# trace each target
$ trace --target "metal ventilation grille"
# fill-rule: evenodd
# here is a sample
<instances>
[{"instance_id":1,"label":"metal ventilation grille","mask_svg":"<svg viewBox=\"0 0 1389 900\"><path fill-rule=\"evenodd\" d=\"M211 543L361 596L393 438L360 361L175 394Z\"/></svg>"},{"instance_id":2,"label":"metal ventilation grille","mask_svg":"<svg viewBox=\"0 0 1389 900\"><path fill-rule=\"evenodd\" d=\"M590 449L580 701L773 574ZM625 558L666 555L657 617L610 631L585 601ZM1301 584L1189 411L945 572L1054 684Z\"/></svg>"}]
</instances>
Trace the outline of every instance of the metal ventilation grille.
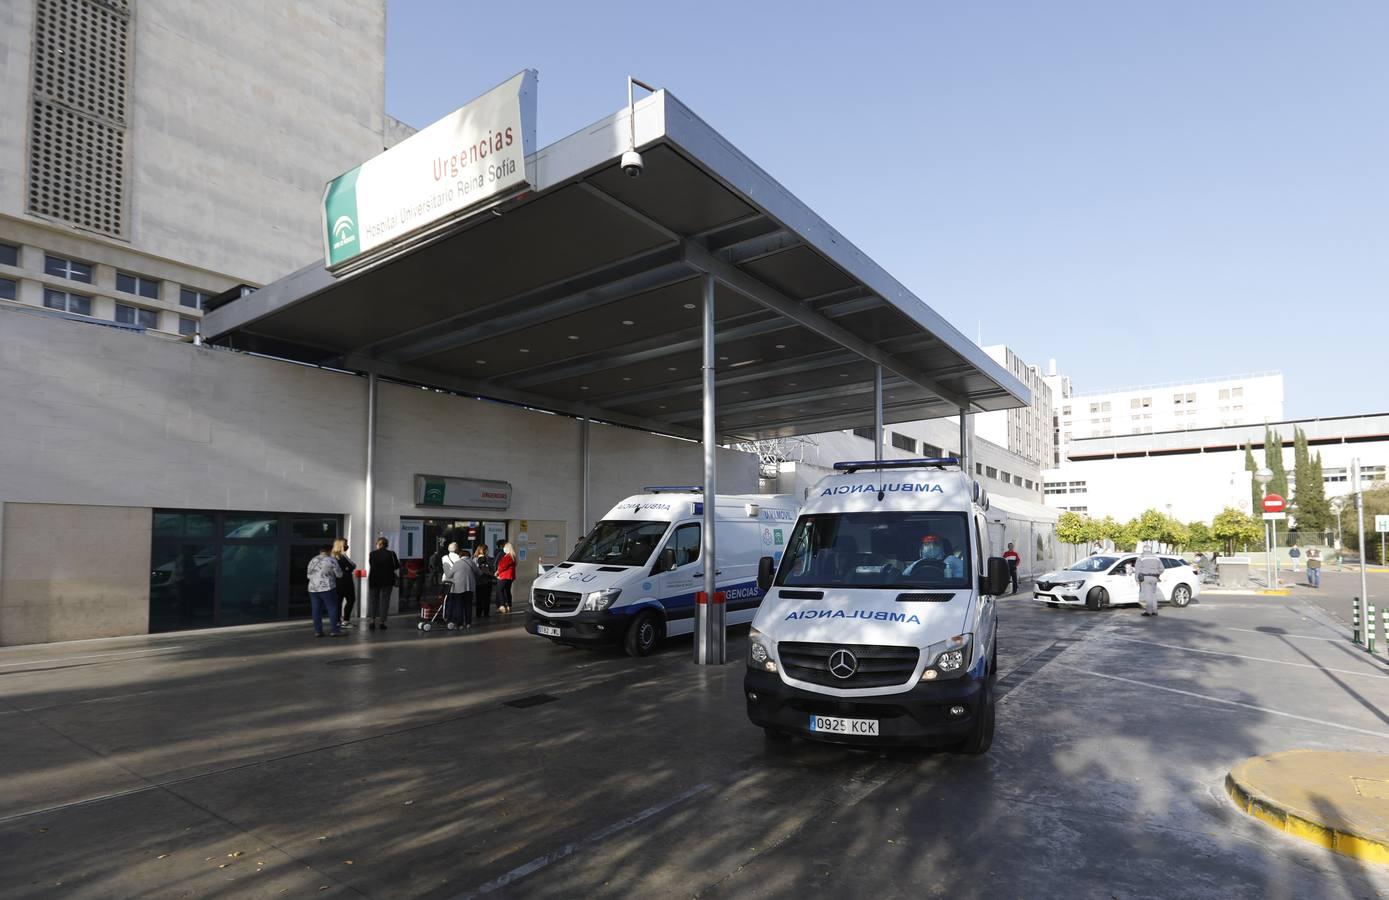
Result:
<instances>
[{"instance_id":1,"label":"metal ventilation grille","mask_svg":"<svg viewBox=\"0 0 1389 900\"><path fill-rule=\"evenodd\" d=\"M33 98L30 141L28 211L120 237L125 231L125 187L130 35L129 2L98 3L91 0L37 0L34 42Z\"/></svg>"}]
</instances>

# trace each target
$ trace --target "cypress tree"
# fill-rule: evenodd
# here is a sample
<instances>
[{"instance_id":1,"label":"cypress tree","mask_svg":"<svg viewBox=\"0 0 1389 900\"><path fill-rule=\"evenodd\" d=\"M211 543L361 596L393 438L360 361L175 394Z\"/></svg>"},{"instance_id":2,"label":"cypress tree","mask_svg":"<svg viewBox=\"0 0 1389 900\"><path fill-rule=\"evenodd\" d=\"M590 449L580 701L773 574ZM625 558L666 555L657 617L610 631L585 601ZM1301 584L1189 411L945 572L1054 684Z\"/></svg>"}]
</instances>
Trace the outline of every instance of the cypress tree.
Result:
<instances>
[{"instance_id":1,"label":"cypress tree","mask_svg":"<svg viewBox=\"0 0 1389 900\"><path fill-rule=\"evenodd\" d=\"M1262 493L1259 485L1253 478L1253 473L1259 469L1252 450L1252 439L1245 442L1245 468L1250 474L1249 480L1251 492L1251 514L1256 515L1260 514L1261 508Z\"/></svg>"},{"instance_id":2,"label":"cypress tree","mask_svg":"<svg viewBox=\"0 0 1389 900\"><path fill-rule=\"evenodd\" d=\"M1268 486L1269 493L1274 493L1286 498L1289 494L1287 473L1283 460L1283 447L1280 434L1266 427L1266 435L1264 451L1265 459L1265 465L1273 473L1273 477Z\"/></svg>"}]
</instances>

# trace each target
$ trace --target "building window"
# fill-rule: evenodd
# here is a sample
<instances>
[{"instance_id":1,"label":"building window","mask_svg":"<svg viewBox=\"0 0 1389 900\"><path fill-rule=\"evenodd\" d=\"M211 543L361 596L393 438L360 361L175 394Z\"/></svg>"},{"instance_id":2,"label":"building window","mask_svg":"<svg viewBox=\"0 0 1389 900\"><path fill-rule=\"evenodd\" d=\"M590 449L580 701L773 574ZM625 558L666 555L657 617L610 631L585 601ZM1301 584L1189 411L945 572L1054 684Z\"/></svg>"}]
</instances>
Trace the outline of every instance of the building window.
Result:
<instances>
[{"instance_id":1,"label":"building window","mask_svg":"<svg viewBox=\"0 0 1389 900\"><path fill-rule=\"evenodd\" d=\"M180 291L180 305L191 308L202 310L207 299L212 295L208 293L184 287ZM872 439L871 428L869 429L854 429L854 434ZM860 433L867 430L867 434Z\"/></svg>"},{"instance_id":2,"label":"building window","mask_svg":"<svg viewBox=\"0 0 1389 900\"><path fill-rule=\"evenodd\" d=\"M1011 474L1006 471L1000 471L999 478L1005 483L1011 483Z\"/></svg>"},{"instance_id":3,"label":"building window","mask_svg":"<svg viewBox=\"0 0 1389 900\"><path fill-rule=\"evenodd\" d=\"M894 448L913 453L917 453L917 441L914 439L895 432L891 432L891 443Z\"/></svg>"},{"instance_id":4,"label":"building window","mask_svg":"<svg viewBox=\"0 0 1389 900\"><path fill-rule=\"evenodd\" d=\"M17 300L17 283L11 279L0 278L0 299L7 300Z\"/></svg>"},{"instance_id":5,"label":"building window","mask_svg":"<svg viewBox=\"0 0 1389 900\"><path fill-rule=\"evenodd\" d=\"M1030 479L1025 479L1025 487L1030 490L1034 488L1034 482Z\"/></svg>"},{"instance_id":6,"label":"building window","mask_svg":"<svg viewBox=\"0 0 1389 900\"><path fill-rule=\"evenodd\" d=\"M0 265L14 266L18 267L18 247L2 243L0 243Z\"/></svg>"},{"instance_id":7,"label":"building window","mask_svg":"<svg viewBox=\"0 0 1389 900\"><path fill-rule=\"evenodd\" d=\"M190 336L195 335L197 331L197 320L184 316L179 316L179 335Z\"/></svg>"},{"instance_id":8,"label":"building window","mask_svg":"<svg viewBox=\"0 0 1389 900\"><path fill-rule=\"evenodd\" d=\"M91 315L92 297L85 295L54 290L45 288L44 295L44 305L49 308L82 315Z\"/></svg>"},{"instance_id":9,"label":"building window","mask_svg":"<svg viewBox=\"0 0 1389 900\"><path fill-rule=\"evenodd\" d=\"M1243 387L1235 387L1231 389L1231 398L1243 398Z\"/></svg>"},{"instance_id":10,"label":"building window","mask_svg":"<svg viewBox=\"0 0 1389 900\"><path fill-rule=\"evenodd\" d=\"M1224 389L1220 389L1218 393L1218 399L1223 401L1230 399L1230 389L1226 388Z\"/></svg>"},{"instance_id":11,"label":"building window","mask_svg":"<svg viewBox=\"0 0 1389 900\"><path fill-rule=\"evenodd\" d=\"M998 473L996 468L991 466L985 468L985 473L987 477L992 478L997 478Z\"/></svg>"},{"instance_id":12,"label":"building window","mask_svg":"<svg viewBox=\"0 0 1389 900\"><path fill-rule=\"evenodd\" d=\"M119 323L142 326L148 329L154 329L158 327L158 311L150 310L131 306L117 302L115 312L115 320Z\"/></svg>"},{"instance_id":13,"label":"building window","mask_svg":"<svg viewBox=\"0 0 1389 900\"><path fill-rule=\"evenodd\" d=\"M923 442L921 446L921 453L923 457L930 458L942 458L945 454L941 448L927 444Z\"/></svg>"},{"instance_id":14,"label":"building window","mask_svg":"<svg viewBox=\"0 0 1389 900\"><path fill-rule=\"evenodd\" d=\"M45 274L90 284L92 280L92 265L50 255L45 257Z\"/></svg>"},{"instance_id":15,"label":"building window","mask_svg":"<svg viewBox=\"0 0 1389 900\"><path fill-rule=\"evenodd\" d=\"M116 277L116 286L119 291L134 294L151 299L158 299L160 282L146 277L118 271Z\"/></svg>"},{"instance_id":16,"label":"building window","mask_svg":"<svg viewBox=\"0 0 1389 900\"><path fill-rule=\"evenodd\" d=\"M975 466L976 475L983 475L983 468L981 463L976 463Z\"/></svg>"},{"instance_id":17,"label":"building window","mask_svg":"<svg viewBox=\"0 0 1389 900\"><path fill-rule=\"evenodd\" d=\"M1072 408L1070 405L1062 406L1061 414L1064 416L1068 416L1072 415Z\"/></svg>"}]
</instances>

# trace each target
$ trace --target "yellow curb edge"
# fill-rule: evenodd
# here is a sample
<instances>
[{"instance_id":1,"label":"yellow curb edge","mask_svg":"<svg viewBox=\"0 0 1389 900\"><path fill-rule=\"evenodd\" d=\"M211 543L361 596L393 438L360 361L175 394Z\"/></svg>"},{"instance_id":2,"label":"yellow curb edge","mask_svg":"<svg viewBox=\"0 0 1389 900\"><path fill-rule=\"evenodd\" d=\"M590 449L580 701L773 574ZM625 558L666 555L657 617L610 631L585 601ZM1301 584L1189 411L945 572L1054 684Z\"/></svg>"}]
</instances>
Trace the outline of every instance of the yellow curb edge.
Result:
<instances>
[{"instance_id":1,"label":"yellow curb edge","mask_svg":"<svg viewBox=\"0 0 1389 900\"><path fill-rule=\"evenodd\" d=\"M1287 596L1291 594L1291 589L1261 589L1256 591L1256 594L1274 596Z\"/></svg>"},{"instance_id":2,"label":"yellow curb edge","mask_svg":"<svg viewBox=\"0 0 1389 900\"><path fill-rule=\"evenodd\" d=\"M1279 807L1266 798L1252 795L1235 780L1233 773L1228 773L1225 780L1225 787L1228 794L1241 811L1267 824L1293 836L1349 857L1382 864L1389 864L1389 842L1369 838L1309 820Z\"/></svg>"}]
</instances>

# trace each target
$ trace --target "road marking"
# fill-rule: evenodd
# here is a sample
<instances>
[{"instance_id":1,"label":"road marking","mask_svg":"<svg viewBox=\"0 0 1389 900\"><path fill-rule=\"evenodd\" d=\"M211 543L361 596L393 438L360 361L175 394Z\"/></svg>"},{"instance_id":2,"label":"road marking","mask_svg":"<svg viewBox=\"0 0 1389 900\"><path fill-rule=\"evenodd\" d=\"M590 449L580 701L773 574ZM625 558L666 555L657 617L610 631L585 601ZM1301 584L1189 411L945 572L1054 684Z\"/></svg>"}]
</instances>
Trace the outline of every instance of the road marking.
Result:
<instances>
[{"instance_id":1,"label":"road marking","mask_svg":"<svg viewBox=\"0 0 1389 900\"><path fill-rule=\"evenodd\" d=\"M524 878L552 863L563 859L586 847L596 844L713 787L713 782L704 782L650 807L609 825L580 841L564 845L556 850L531 860L490 881L458 896L460 900L494 892L502 889L514 882Z\"/></svg>"},{"instance_id":2,"label":"road marking","mask_svg":"<svg viewBox=\"0 0 1389 900\"><path fill-rule=\"evenodd\" d=\"M1389 678L1389 674L1382 672L1368 672L1336 668L1314 664L1287 661L1209 650L1113 635L1114 640L1145 644L1186 652L1192 652L1296 667L1307 668L1356 676L1382 679Z\"/></svg>"},{"instance_id":3,"label":"road marking","mask_svg":"<svg viewBox=\"0 0 1389 900\"><path fill-rule=\"evenodd\" d=\"M1227 626L1227 630L1233 630L1243 632L1259 634L1270 637L1277 637L1305 639L1333 642L1341 642L1349 640L1349 638L1343 637L1324 637L1284 633L1276 633L1255 629L1232 627Z\"/></svg>"},{"instance_id":4,"label":"road marking","mask_svg":"<svg viewBox=\"0 0 1389 900\"><path fill-rule=\"evenodd\" d=\"M1306 722L1381 738L1389 738L1389 732L1375 731L1299 715L1239 701L1216 697L1114 675L1085 670L1076 670L1078 673L1126 683L1146 688L1163 691L1206 701L1240 707L1262 713L1280 716Z\"/></svg>"},{"instance_id":5,"label":"road marking","mask_svg":"<svg viewBox=\"0 0 1389 900\"><path fill-rule=\"evenodd\" d=\"M143 650L119 651L103 654L98 654L69 657L26 660L9 663L0 663L0 668L19 666L30 666L38 664L104 658L116 656L131 658L137 655L145 655L166 653L182 649L182 645L173 647Z\"/></svg>"}]
</instances>

